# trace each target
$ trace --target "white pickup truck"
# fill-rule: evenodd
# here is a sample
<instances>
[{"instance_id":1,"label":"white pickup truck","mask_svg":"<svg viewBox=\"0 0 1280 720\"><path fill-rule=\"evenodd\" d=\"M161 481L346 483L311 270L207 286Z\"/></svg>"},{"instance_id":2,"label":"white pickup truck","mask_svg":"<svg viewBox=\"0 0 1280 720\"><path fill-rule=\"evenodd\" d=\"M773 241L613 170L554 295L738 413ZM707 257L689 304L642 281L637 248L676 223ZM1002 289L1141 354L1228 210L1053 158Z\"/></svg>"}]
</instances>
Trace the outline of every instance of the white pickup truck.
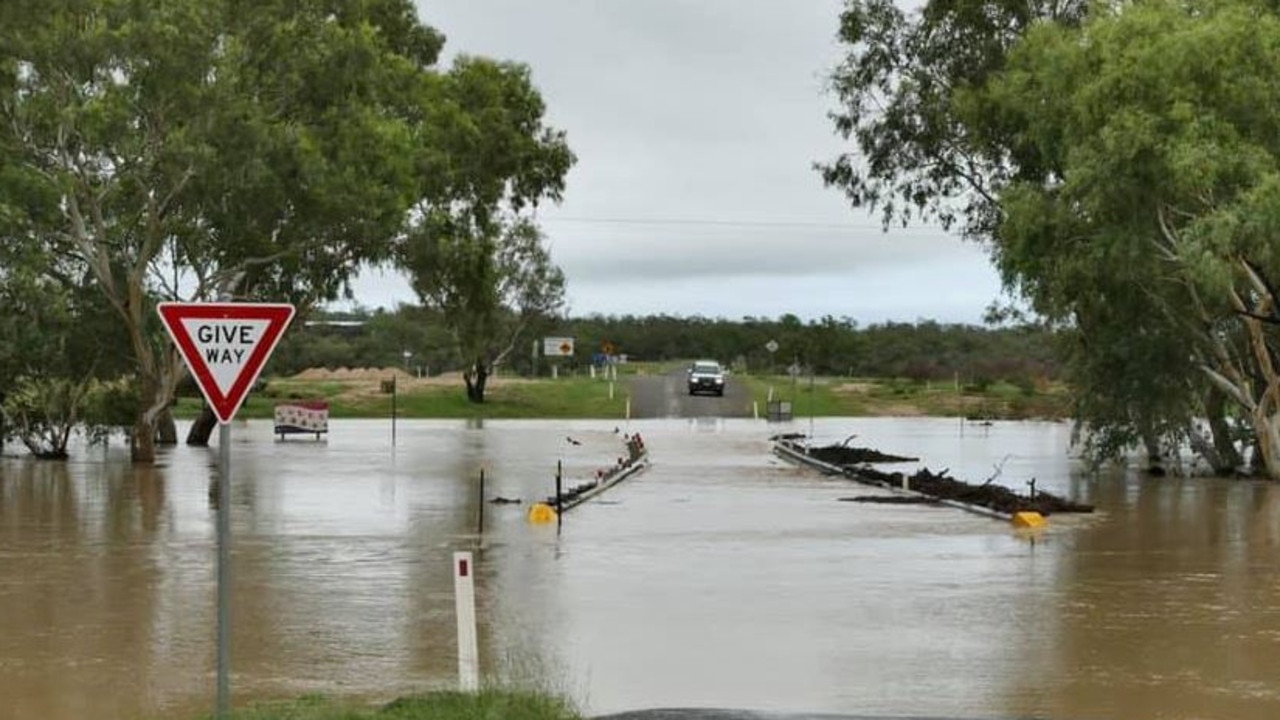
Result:
<instances>
[{"instance_id":1,"label":"white pickup truck","mask_svg":"<svg viewBox=\"0 0 1280 720\"><path fill-rule=\"evenodd\" d=\"M725 373L718 362L711 360L698 360L688 369L688 388L690 396L700 393L709 393L723 397L725 385Z\"/></svg>"}]
</instances>

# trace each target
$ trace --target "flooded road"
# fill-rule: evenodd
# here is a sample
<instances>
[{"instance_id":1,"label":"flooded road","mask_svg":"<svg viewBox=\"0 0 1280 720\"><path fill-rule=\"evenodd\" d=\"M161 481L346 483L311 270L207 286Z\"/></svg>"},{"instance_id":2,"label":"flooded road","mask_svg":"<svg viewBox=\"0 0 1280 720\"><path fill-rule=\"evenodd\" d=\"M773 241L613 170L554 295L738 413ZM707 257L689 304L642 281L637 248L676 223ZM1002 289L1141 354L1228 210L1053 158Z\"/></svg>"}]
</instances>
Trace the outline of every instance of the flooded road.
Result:
<instances>
[{"instance_id":1,"label":"flooded road","mask_svg":"<svg viewBox=\"0 0 1280 720\"><path fill-rule=\"evenodd\" d=\"M731 375L726 376L722 395L718 396L701 393L695 396L688 392L688 366L678 367L663 375L635 375L629 381L630 409L631 417L647 419L666 418L741 418L754 417L758 408L754 407L750 388L746 383Z\"/></svg>"},{"instance_id":2,"label":"flooded road","mask_svg":"<svg viewBox=\"0 0 1280 720\"><path fill-rule=\"evenodd\" d=\"M633 420L653 455L653 468L565 516L563 528L527 525L523 508L552 491L555 463L563 460L570 483L587 477L622 451L612 422L401 422L394 450L385 421L334 421L328 442L274 441L269 423L239 423L233 430L233 693L237 702L318 692L382 699L456 683L451 552L477 551L481 654L485 680L533 684L571 695L591 714L671 706L977 718L1273 718L1280 714L1280 490L1266 483L1082 476L1067 453L1067 425L1006 422L983 428L934 419L827 419L776 426L748 420ZM217 449L174 448L155 469L132 470L123 448L81 450L70 464L0 460L0 717L45 719L189 717L212 708L214 653L214 515L207 488ZM960 477L1019 486L1034 475L1038 487L1099 505L1093 517L1058 518L1039 536L1018 535L1003 524L946 508L839 502L868 489L788 466L768 453L769 433L810 429L821 442L844 440L919 457ZM490 494L523 499L527 505L484 505L486 536L476 536L478 473L484 468Z\"/></svg>"}]
</instances>

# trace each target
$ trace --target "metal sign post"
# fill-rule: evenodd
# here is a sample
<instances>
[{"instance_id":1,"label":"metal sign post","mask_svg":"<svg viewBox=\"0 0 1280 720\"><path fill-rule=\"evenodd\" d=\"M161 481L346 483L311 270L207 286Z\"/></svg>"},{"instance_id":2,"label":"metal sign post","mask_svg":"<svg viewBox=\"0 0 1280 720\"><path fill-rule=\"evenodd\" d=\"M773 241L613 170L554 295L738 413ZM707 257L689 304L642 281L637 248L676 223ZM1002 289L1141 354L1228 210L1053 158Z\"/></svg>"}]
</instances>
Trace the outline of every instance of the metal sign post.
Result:
<instances>
[{"instance_id":1,"label":"metal sign post","mask_svg":"<svg viewBox=\"0 0 1280 720\"><path fill-rule=\"evenodd\" d=\"M231 426L224 422L219 428L219 477L217 521L217 649L216 670L217 676L216 705L218 718L226 718L229 712L230 700L230 548L231 544L230 505Z\"/></svg>"},{"instance_id":2,"label":"metal sign post","mask_svg":"<svg viewBox=\"0 0 1280 720\"><path fill-rule=\"evenodd\" d=\"M230 706L230 666L231 464L231 422L295 313L295 307L285 304L224 303L159 303L157 312L220 424L216 530L217 544L216 712L219 719L228 717Z\"/></svg>"}]
</instances>

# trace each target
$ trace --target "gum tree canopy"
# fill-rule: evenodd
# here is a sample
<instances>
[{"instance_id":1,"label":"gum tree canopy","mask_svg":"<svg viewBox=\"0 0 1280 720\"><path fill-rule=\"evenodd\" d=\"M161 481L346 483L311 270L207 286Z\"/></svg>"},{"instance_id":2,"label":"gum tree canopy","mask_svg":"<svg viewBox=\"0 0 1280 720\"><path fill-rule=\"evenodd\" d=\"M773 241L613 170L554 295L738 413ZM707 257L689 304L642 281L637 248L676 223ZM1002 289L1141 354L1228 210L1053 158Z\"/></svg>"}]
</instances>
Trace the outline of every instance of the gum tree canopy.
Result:
<instances>
[{"instance_id":1,"label":"gum tree canopy","mask_svg":"<svg viewBox=\"0 0 1280 720\"><path fill-rule=\"evenodd\" d=\"M1048 182L1015 181L1001 191L1001 263L1040 308L1121 308L1131 336L1156 329L1179 342L1168 343L1166 357L1132 358L1143 369L1186 367L1232 405L1254 447L1254 464L1272 479L1280 479L1280 371L1277 355L1276 279L1280 278L1280 20L1270 7L1244 2L1181 3L1158 1L1103 7L1079 30L1044 25L1030 32L1003 75L976 105L1022 129L1021 150L1056 170Z\"/></svg>"},{"instance_id":2,"label":"gum tree canopy","mask_svg":"<svg viewBox=\"0 0 1280 720\"><path fill-rule=\"evenodd\" d=\"M414 290L426 306L439 311L464 364L464 380L469 401L483 403L488 376L506 359L529 324L553 316L562 307L565 281L562 272L552 262L539 230L525 211L543 195L559 199L564 177L574 160L562 132L543 127L544 102L530 81L528 69L520 65L466 57L459 59L445 80L452 103L443 107L441 127L444 143L475 160L448 168L442 176L447 186L469 188L467 195L448 197L446 203L431 197L415 209L414 220L398 248L397 261L409 273Z\"/></svg>"},{"instance_id":3,"label":"gum tree canopy","mask_svg":"<svg viewBox=\"0 0 1280 720\"><path fill-rule=\"evenodd\" d=\"M156 424L170 402L183 368L153 318L156 299L209 300L226 291L240 298L289 299L304 306L347 293L347 283L362 262L388 262L415 209L472 201L482 188L453 169L476 165L491 149L482 136L460 144L451 128L467 122L464 114L492 112L493 107L459 106L446 73L435 68L444 37L420 22L409 0L6 0L0 14L0 251L44 256L61 281L97 288L128 340L142 401L132 436L135 460L153 459ZM529 201L560 190L564 169L544 166L520 175L518 194Z\"/></svg>"},{"instance_id":4,"label":"gum tree canopy","mask_svg":"<svg viewBox=\"0 0 1280 720\"><path fill-rule=\"evenodd\" d=\"M1280 478L1279 393L1273 356L1275 252L1274 211L1277 70L1274 8L1254 2L1147 2L1086 3L1027 0L933 0L912 14L885 0L848 0L840 32L850 52L832 80L841 103L835 126L857 149L822 167L827 182L843 190L854 205L881 208L887 223L923 217L961 224L967 236L986 243L1007 285L1069 336L1067 372L1076 396L1076 411L1096 460L1116 455L1141 443L1154 458L1165 448L1188 441L1219 472L1239 466L1239 440L1253 444L1255 463Z\"/></svg>"}]
</instances>

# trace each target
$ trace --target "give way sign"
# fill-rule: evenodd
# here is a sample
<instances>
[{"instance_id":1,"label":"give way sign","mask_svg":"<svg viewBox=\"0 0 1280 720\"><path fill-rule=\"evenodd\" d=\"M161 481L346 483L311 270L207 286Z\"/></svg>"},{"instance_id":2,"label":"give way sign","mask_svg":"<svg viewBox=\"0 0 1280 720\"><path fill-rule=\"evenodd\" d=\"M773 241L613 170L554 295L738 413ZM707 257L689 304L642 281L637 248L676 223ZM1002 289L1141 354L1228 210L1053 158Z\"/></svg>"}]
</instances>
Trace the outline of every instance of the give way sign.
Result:
<instances>
[{"instance_id":1,"label":"give way sign","mask_svg":"<svg viewBox=\"0 0 1280 720\"><path fill-rule=\"evenodd\" d=\"M158 305L158 313L219 422L225 425L232 420L295 313L295 307L289 304L255 303L187 303L165 302Z\"/></svg>"}]
</instances>

